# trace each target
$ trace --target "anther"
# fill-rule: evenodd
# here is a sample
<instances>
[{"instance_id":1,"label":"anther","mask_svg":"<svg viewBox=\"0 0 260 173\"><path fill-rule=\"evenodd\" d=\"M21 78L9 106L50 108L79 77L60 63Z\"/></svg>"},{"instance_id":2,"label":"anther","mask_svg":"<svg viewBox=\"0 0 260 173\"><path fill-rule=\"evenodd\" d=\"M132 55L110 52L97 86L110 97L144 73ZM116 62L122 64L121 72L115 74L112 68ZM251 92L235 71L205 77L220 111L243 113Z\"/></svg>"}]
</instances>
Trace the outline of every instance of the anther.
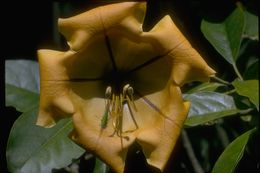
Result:
<instances>
[{"instance_id":1,"label":"anther","mask_svg":"<svg viewBox=\"0 0 260 173\"><path fill-rule=\"evenodd\" d=\"M120 93L113 93L112 91L112 87L110 86L107 87L105 93L105 109L101 122L101 127L102 129L106 128L110 116L112 119L112 125L114 129L114 133L110 136L116 135L115 134L120 137L124 137L122 129L123 124L123 110L124 104L128 105L129 110L131 115L131 117L136 127L136 129L125 132L130 132L135 130L138 129L138 125L134 117L134 114L131 108L132 106L136 112L137 111L136 104L135 106L134 99L134 89L129 85L131 84L125 84Z\"/></svg>"},{"instance_id":2,"label":"anther","mask_svg":"<svg viewBox=\"0 0 260 173\"><path fill-rule=\"evenodd\" d=\"M111 98L112 93L112 89L111 86L108 86L106 89L105 94L105 98Z\"/></svg>"},{"instance_id":3,"label":"anther","mask_svg":"<svg viewBox=\"0 0 260 173\"><path fill-rule=\"evenodd\" d=\"M134 92L133 88L130 86L127 88L127 93L131 96L133 96Z\"/></svg>"},{"instance_id":4,"label":"anther","mask_svg":"<svg viewBox=\"0 0 260 173\"><path fill-rule=\"evenodd\" d=\"M134 102L134 98L133 94L134 96L134 91L132 87L130 85L127 89L127 98L128 102L131 102L135 111L137 111L137 110L136 106Z\"/></svg>"},{"instance_id":5,"label":"anther","mask_svg":"<svg viewBox=\"0 0 260 173\"><path fill-rule=\"evenodd\" d=\"M127 91L130 86L131 85L127 84L123 87L123 97L124 99L127 93Z\"/></svg>"}]
</instances>

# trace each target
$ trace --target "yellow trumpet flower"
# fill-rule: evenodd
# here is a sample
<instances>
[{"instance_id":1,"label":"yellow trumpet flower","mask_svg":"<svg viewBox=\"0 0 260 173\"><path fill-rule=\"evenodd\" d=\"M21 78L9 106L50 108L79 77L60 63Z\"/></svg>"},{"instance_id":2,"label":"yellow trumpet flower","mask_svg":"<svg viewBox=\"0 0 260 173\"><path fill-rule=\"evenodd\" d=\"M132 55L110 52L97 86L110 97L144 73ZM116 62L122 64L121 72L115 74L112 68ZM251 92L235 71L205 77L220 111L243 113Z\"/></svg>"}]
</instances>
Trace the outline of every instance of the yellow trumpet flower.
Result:
<instances>
[{"instance_id":1,"label":"yellow trumpet flower","mask_svg":"<svg viewBox=\"0 0 260 173\"><path fill-rule=\"evenodd\" d=\"M190 103L183 100L180 88L184 83L196 80L206 81L216 73L210 68L195 49L191 45L176 26L169 15L164 16L149 32L143 31L142 26L146 10L146 2L123 2L99 7L75 16L58 21L59 30L66 38L70 49L64 52L44 49L38 51L40 70L40 109L37 124L46 127L51 127L59 120L66 117L72 117L74 128L70 136L73 141L97 156L112 168L115 172L120 173L124 171L125 161L129 146L136 142L141 146L148 163L158 169L163 170L173 150L188 112Z\"/></svg>"}]
</instances>

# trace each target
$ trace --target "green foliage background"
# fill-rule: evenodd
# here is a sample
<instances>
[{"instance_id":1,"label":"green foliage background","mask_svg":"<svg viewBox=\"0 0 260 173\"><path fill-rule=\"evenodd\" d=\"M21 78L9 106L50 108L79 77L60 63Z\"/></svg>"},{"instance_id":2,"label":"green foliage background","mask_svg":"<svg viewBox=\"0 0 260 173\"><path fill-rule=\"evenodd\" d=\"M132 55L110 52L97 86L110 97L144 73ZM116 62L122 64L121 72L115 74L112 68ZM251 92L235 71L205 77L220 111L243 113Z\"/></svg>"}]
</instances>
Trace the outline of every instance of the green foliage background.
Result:
<instances>
[{"instance_id":1,"label":"green foliage background","mask_svg":"<svg viewBox=\"0 0 260 173\"><path fill-rule=\"evenodd\" d=\"M190 0L183 3L179 1L149 1L145 26L147 30L164 14L169 13L190 40L194 47L198 49L206 60L217 72L217 76L208 83L200 83L196 82L185 85L183 89L185 99L191 101L192 105L177 148L165 172L201 173L205 172L222 173L243 172L245 169L250 172L259 172L259 145L258 141L259 137L259 86L258 75L259 69L257 49L259 45L258 24L258 15L255 10L256 1L209 2L201 0ZM8 60L5 64L6 91L6 106L15 107L21 114L13 125L7 144L6 155L9 172L22 173L75 172L90 172L99 173L112 172L106 165L92 155L86 152L68 139L67 136L72 128L71 119L66 119L60 122L54 128L46 129L36 126L35 122L37 115L39 96L39 86L38 65L36 61L20 60ZM142 153L138 152L139 147L132 148L133 154L129 156L126 167L126 172L152 172L145 162ZM56 11L56 17L69 16L80 11L81 3L67 1L63 2L55 2L53 6ZM65 48L60 35L56 34L53 39L60 48ZM193 9L187 15L180 10L184 8ZM197 15L193 18L189 21L189 14ZM93 4L93 2L87 1L82 4ZM96 6L105 2L95 2ZM210 11L216 2L213 13Z\"/></svg>"}]
</instances>

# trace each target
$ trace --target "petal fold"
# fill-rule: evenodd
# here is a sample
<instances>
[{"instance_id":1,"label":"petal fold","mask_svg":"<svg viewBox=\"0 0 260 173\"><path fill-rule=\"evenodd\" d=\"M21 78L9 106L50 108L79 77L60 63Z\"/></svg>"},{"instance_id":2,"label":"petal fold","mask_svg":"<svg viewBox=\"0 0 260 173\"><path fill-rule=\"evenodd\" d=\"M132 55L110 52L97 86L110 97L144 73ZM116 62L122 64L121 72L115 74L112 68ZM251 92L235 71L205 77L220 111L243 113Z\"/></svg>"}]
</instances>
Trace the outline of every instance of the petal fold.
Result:
<instances>
[{"instance_id":1,"label":"petal fold","mask_svg":"<svg viewBox=\"0 0 260 173\"><path fill-rule=\"evenodd\" d=\"M172 84L169 88L164 91L165 98L160 100L153 99L148 96L147 98L155 103L155 105L162 105L158 107L161 113L157 112L157 118L158 117L162 117L156 120L154 124L151 124L149 129L144 129L139 132L137 136L137 141L142 147L143 152L146 157L149 164L163 171L168 160L175 146L181 131L181 128L187 116L190 104L189 102L183 102L181 94L179 87L176 86ZM170 95L166 96L168 92ZM149 115L152 116L156 116L156 115ZM164 116L160 115L163 114Z\"/></svg>"},{"instance_id":2,"label":"petal fold","mask_svg":"<svg viewBox=\"0 0 260 173\"><path fill-rule=\"evenodd\" d=\"M188 82L195 81L208 81L210 76L214 76L215 72L213 69L211 69L199 54L191 45L172 20L169 15L167 15L159 21L153 28L152 30L143 34L144 40L151 42L156 50L161 53L159 54L162 56L170 55L172 58L173 65L172 70L172 76L176 84L180 86Z\"/></svg>"},{"instance_id":3,"label":"petal fold","mask_svg":"<svg viewBox=\"0 0 260 173\"><path fill-rule=\"evenodd\" d=\"M48 127L52 127L56 122L62 118L72 115L75 112L74 107L69 97L68 82L69 78L66 72L66 68L63 63L67 57L71 56L72 52L64 52L48 50L38 50L38 56L40 68L40 106L38 119L36 124L41 126Z\"/></svg>"},{"instance_id":4,"label":"petal fold","mask_svg":"<svg viewBox=\"0 0 260 173\"><path fill-rule=\"evenodd\" d=\"M118 3L104 6L93 9L81 14L65 19L59 19L58 24L60 32L65 36L71 49L75 51L79 50L83 48L88 44L88 40L100 34L103 35L107 32L112 28L116 27L121 29L126 32L132 32L136 33L137 32L141 32L142 21L143 21L146 9L145 2L139 3L141 2L125 2L123 3Z\"/></svg>"},{"instance_id":5,"label":"petal fold","mask_svg":"<svg viewBox=\"0 0 260 173\"><path fill-rule=\"evenodd\" d=\"M143 35L143 39L147 41L148 42L150 42L159 53L161 55L165 55L168 53L184 41L187 40L174 23L169 15L165 15L149 32L144 32Z\"/></svg>"},{"instance_id":6,"label":"petal fold","mask_svg":"<svg viewBox=\"0 0 260 173\"><path fill-rule=\"evenodd\" d=\"M209 81L209 78L214 76L216 72L211 68L207 65L207 64L195 49L191 47L191 45L186 41L181 44L175 49L169 53L169 56L171 56L173 60L173 66L172 75L173 79L177 85L181 86L186 83L194 81L198 81L207 82Z\"/></svg>"},{"instance_id":7,"label":"petal fold","mask_svg":"<svg viewBox=\"0 0 260 173\"><path fill-rule=\"evenodd\" d=\"M74 53L70 51L64 52L51 50L45 49L41 49L37 51L38 58L40 69L40 77L41 81L46 80L50 81L54 81L69 80L69 77L66 72L67 70L65 66L64 65L64 61Z\"/></svg>"}]
</instances>

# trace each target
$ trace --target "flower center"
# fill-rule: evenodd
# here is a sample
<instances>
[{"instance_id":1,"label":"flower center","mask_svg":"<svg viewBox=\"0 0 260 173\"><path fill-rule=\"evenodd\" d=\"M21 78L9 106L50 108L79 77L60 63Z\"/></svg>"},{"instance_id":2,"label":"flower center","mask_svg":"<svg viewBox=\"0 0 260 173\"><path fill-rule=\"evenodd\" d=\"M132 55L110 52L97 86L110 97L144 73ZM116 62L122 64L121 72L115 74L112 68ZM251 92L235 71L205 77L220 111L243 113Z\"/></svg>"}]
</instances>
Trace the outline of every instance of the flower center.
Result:
<instances>
[{"instance_id":1,"label":"flower center","mask_svg":"<svg viewBox=\"0 0 260 173\"><path fill-rule=\"evenodd\" d=\"M136 112L137 110L136 106L134 102L134 91L130 84L125 84L121 89L121 93L120 91L119 93L117 88L114 93L111 86L107 86L105 93L105 110L103 116L101 120L101 129L105 129L107 125L109 117L111 117L114 130L114 132L111 136L116 135L122 137L122 131L123 109L124 105L127 105L132 119L136 127L137 128L131 131L133 131L137 129L138 127L137 123L133 115L132 107ZM129 132L131 132L130 131L126 131Z\"/></svg>"},{"instance_id":2,"label":"flower center","mask_svg":"<svg viewBox=\"0 0 260 173\"><path fill-rule=\"evenodd\" d=\"M112 123L114 130L113 134L110 136L114 136L115 134L120 137L124 137L126 136L122 136L123 130L122 132L123 120L123 110L125 105L127 105L132 119L136 127L136 129L130 131L126 131L126 132L130 132L135 130L139 127L138 126L134 117L133 114L132 107L136 112L136 106L134 102L134 92L133 87L126 83L127 79L127 73L120 71L120 70L117 66L110 42L109 38L105 33L105 41L107 48L110 60L111 60L112 66L113 68L111 72L106 74L105 77L105 84L107 87L105 93L105 110L103 116L101 120L101 128L104 129L107 127L107 124L110 117L112 119Z\"/></svg>"}]
</instances>

